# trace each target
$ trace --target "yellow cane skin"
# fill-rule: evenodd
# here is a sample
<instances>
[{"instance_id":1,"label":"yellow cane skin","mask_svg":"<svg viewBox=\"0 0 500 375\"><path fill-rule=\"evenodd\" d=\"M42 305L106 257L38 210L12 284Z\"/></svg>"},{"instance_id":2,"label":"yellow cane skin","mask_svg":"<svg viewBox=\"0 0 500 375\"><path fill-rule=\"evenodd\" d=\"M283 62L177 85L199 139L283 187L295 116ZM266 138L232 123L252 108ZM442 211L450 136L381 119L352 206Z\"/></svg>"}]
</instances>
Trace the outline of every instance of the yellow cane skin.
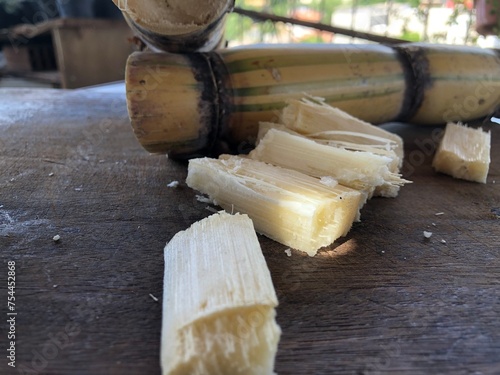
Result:
<instances>
[{"instance_id":1,"label":"yellow cane skin","mask_svg":"<svg viewBox=\"0 0 500 375\"><path fill-rule=\"evenodd\" d=\"M373 44L361 45L259 45L201 53L178 54L156 53L135 53L128 60L126 77L128 104L132 125L141 144L150 152L169 153L186 156L206 154L214 150L241 152L238 147L251 144L256 136L259 121L275 121L288 100L312 96L324 98L327 103L337 107L363 120L376 124L392 121L404 121L421 124L440 124L450 121L467 121L486 116L496 108L500 101L500 60L496 51L470 47L457 47L416 43L409 43L391 47Z\"/></svg>"}]
</instances>

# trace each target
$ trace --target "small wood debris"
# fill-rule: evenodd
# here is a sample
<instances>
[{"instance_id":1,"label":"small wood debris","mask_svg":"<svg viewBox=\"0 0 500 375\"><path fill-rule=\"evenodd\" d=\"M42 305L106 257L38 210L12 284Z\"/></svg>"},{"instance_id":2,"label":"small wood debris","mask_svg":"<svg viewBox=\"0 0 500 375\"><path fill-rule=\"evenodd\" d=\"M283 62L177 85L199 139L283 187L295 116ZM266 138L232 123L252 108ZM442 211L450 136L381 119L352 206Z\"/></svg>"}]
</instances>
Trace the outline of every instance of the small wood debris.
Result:
<instances>
[{"instance_id":1,"label":"small wood debris","mask_svg":"<svg viewBox=\"0 0 500 375\"><path fill-rule=\"evenodd\" d=\"M434 233L427 231L423 231L423 234L425 238L429 239L432 235Z\"/></svg>"},{"instance_id":2,"label":"small wood debris","mask_svg":"<svg viewBox=\"0 0 500 375\"><path fill-rule=\"evenodd\" d=\"M150 293L149 296L156 302L158 302L158 298L154 296L154 295Z\"/></svg>"},{"instance_id":3,"label":"small wood debris","mask_svg":"<svg viewBox=\"0 0 500 375\"><path fill-rule=\"evenodd\" d=\"M167 183L167 187L172 188L177 188L179 185L179 181L174 181L170 182L168 185Z\"/></svg>"},{"instance_id":4,"label":"small wood debris","mask_svg":"<svg viewBox=\"0 0 500 375\"><path fill-rule=\"evenodd\" d=\"M439 212L434 214L436 215L434 216L439 216L444 215L444 212Z\"/></svg>"},{"instance_id":5,"label":"small wood debris","mask_svg":"<svg viewBox=\"0 0 500 375\"><path fill-rule=\"evenodd\" d=\"M291 249L289 248L285 250L284 251L288 257L291 257L292 256Z\"/></svg>"},{"instance_id":6,"label":"small wood debris","mask_svg":"<svg viewBox=\"0 0 500 375\"><path fill-rule=\"evenodd\" d=\"M49 159L42 159L43 162L51 163L61 165L65 165L65 163Z\"/></svg>"},{"instance_id":7,"label":"small wood debris","mask_svg":"<svg viewBox=\"0 0 500 375\"><path fill-rule=\"evenodd\" d=\"M332 177L330 176L323 176L322 178L321 176L320 183L322 183L322 184L330 187L334 187L338 185L338 181Z\"/></svg>"},{"instance_id":8,"label":"small wood debris","mask_svg":"<svg viewBox=\"0 0 500 375\"><path fill-rule=\"evenodd\" d=\"M196 195L197 202L198 201L202 203L214 204L213 203L212 199L209 198L201 195L200 195Z\"/></svg>"},{"instance_id":9,"label":"small wood debris","mask_svg":"<svg viewBox=\"0 0 500 375\"><path fill-rule=\"evenodd\" d=\"M56 242L60 241L61 237L58 233L57 235L56 235L52 238L54 242Z\"/></svg>"},{"instance_id":10,"label":"small wood debris","mask_svg":"<svg viewBox=\"0 0 500 375\"><path fill-rule=\"evenodd\" d=\"M440 242L443 244L446 244L446 240L442 239L441 240Z\"/></svg>"},{"instance_id":11,"label":"small wood debris","mask_svg":"<svg viewBox=\"0 0 500 375\"><path fill-rule=\"evenodd\" d=\"M213 213L217 213L218 211L218 210L210 206L206 206L205 209Z\"/></svg>"}]
</instances>

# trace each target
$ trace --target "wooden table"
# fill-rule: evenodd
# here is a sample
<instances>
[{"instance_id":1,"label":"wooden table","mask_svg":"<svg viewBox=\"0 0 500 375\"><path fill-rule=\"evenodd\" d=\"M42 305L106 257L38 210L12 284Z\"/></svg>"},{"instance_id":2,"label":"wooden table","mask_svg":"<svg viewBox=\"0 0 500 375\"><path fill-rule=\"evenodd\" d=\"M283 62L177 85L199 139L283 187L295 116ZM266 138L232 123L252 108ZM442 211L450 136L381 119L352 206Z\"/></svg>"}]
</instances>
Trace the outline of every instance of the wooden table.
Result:
<instances>
[{"instance_id":1,"label":"wooden table","mask_svg":"<svg viewBox=\"0 0 500 375\"><path fill-rule=\"evenodd\" d=\"M0 374L32 370L37 374L159 374L159 348L163 266L162 253L165 243L176 233L210 213L185 184L186 165L157 155L148 155L134 138L127 117L124 94L84 91L28 90L1 90L0 95L0 199L1 293L2 317ZM291 258L284 253L286 247L259 236L279 296L278 321L283 331L276 364L278 374L500 374L500 141L500 125L485 125L493 134L492 161L487 185L470 183L434 173L430 165L433 127L422 128L394 125L405 137L407 149L406 176L415 182L403 188L398 199L372 199L362 211L362 222L355 224L348 236L313 258L293 250ZM7 367L7 261L16 262L16 370ZM166 187L173 179L182 182L176 189ZM423 230L434 232L430 240L423 237Z\"/></svg>"}]
</instances>

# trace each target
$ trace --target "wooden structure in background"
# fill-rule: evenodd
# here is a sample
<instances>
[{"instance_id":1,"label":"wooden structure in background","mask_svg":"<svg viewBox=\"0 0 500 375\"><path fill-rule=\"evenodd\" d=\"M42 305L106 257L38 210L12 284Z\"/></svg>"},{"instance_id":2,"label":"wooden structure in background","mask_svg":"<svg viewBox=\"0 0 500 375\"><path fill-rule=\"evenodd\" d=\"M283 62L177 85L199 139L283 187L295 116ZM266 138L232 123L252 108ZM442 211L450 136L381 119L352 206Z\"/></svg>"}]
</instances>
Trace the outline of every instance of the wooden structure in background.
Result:
<instances>
[{"instance_id":1,"label":"wooden structure in background","mask_svg":"<svg viewBox=\"0 0 500 375\"><path fill-rule=\"evenodd\" d=\"M4 44L2 49L7 63L7 68L4 73L31 79L36 79L48 81L56 87L67 88L75 88L99 84L123 79L125 63L128 56L133 50L133 44L128 40L134 36L124 20L78 19L58 19L34 25L20 25L0 33L0 41Z\"/></svg>"}]
</instances>

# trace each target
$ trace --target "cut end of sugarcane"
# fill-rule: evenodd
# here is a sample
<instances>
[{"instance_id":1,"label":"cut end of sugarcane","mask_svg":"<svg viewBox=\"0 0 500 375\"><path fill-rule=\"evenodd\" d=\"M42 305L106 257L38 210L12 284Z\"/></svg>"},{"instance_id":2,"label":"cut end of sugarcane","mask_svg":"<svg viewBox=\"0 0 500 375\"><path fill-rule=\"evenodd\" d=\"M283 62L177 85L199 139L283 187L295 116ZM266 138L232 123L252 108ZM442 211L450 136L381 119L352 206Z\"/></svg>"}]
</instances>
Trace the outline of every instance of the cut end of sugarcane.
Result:
<instances>
[{"instance_id":1,"label":"cut end of sugarcane","mask_svg":"<svg viewBox=\"0 0 500 375\"><path fill-rule=\"evenodd\" d=\"M491 133L483 131L481 128L471 128L459 123L448 123L445 130L444 135L439 145L433 160L432 164L435 170L452 176L456 178L482 183L486 183L490 161Z\"/></svg>"},{"instance_id":2,"label":"cut end of sugarcane","mask_svg":"<svg viewBox=\"0 0 500 375\"><path fill-rule=\"evenodd\" d=\"M214 82L203 75L209 68L207 61L202 59L190 60L191 54L160 53L150 52L135 52L130 55L127 61L125 77L127 96L127 107L132 127L137 138L143 147L148 151L154 153L168 153L170 157L181 159L193 155L200 155L209 152L213 139L214 112L211 103L216 90Z\"/></svg>"},{"instance_id":3,"label":"cut end of sugarcane","mask_svg":"<svg viewBox=\"0 0 500 375\"><path fill-rule=\"evenodd\" d=\"M207 375L211 374L224 375L244 374L249 375L272 375L276 353L281 331L275 320L275 308L278 303L270 275L251 221L247 215L232 215L222 212L195 223L188 229L175 235L165 248L165 268L161 352L162 375Z\"/></svg>"},{"instance_id":4,"label":"cut end of sugarcane","mask_svg":"<svg viewBox=\"0 0 500 375\"><path fill-rule=\"evenodd\" d=\"M169 0L168 2L163 0L113 0L134 22L148 30L162 35L175 36L194 32L202 29L213 22L224 14L232 5L233 0L211 0L201 2L197 0Z\"/></svg>"},{"instance_id":5,"label":"cut end of sugarcane","mask_svg":"<svg viewBox=\"0 0 500 375\"><path fill-rule=\"evenodd\" d=\"M331 178L318 179L293 170L278 167L244 157L223 155L218 159L203 158L190 160L186 182L190 187L208 195L227 211L246 213L252 220L257 231L289 247L303 251L313 257L320 248L331 244L338 238L347 234L353 223L359 216L359 209L363 202L362 194L356 190L334 183Z\"/></svg>"}]
</instances>

